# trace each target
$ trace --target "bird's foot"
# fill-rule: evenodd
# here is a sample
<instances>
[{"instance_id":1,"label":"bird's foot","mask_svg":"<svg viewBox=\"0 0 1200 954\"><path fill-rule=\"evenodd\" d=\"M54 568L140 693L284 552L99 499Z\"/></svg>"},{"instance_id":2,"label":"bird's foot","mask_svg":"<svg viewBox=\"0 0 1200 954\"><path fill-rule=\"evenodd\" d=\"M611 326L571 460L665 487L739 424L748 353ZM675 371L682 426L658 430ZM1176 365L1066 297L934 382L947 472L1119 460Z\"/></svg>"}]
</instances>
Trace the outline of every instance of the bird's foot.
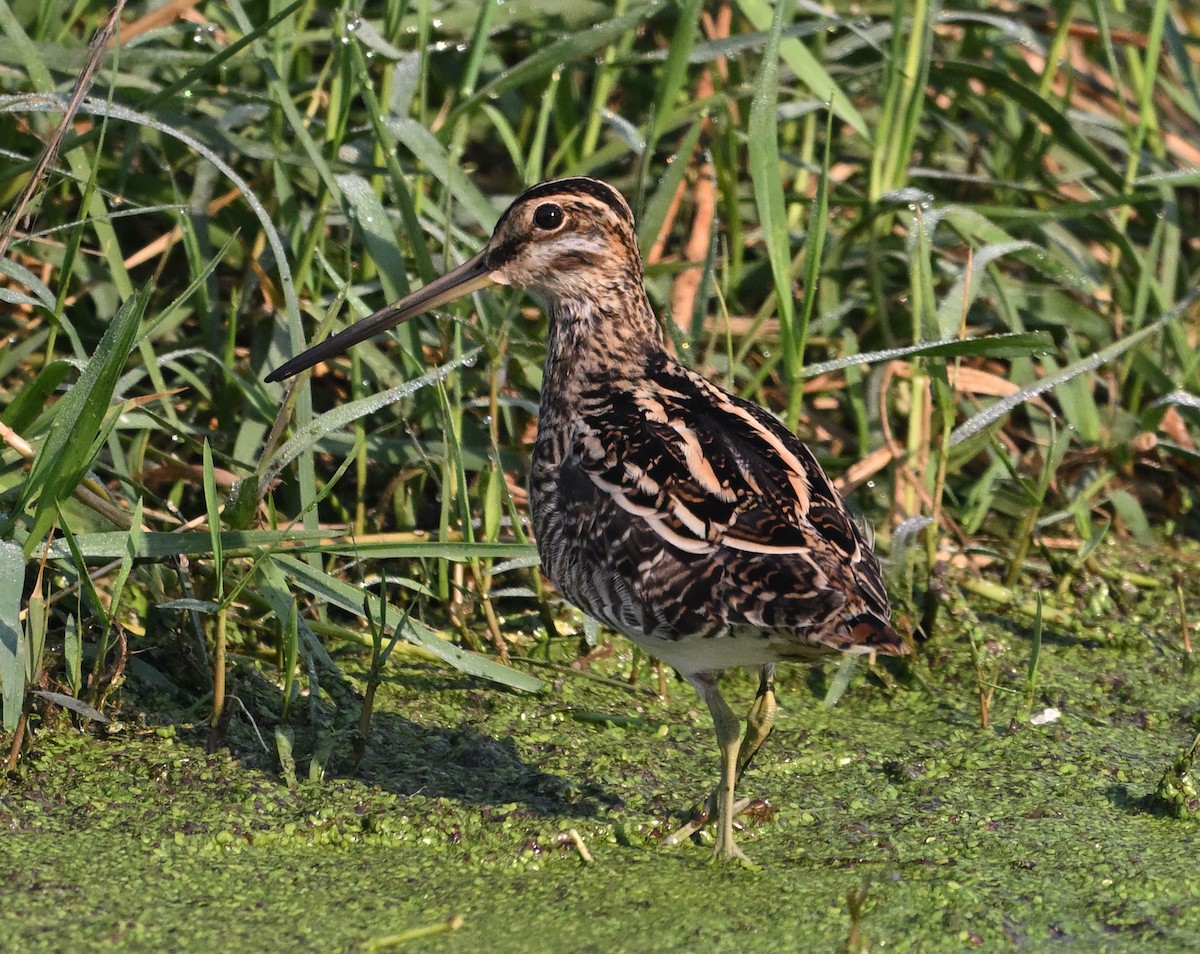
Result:
<instances>
[{"instance_id":1,"label":"bird's foot","mask_svg":"<svg viewBox=\"0 0 1200 954\"><path fill-rule=\"evenodd\" d=\"M669 847L674 847L689 839L717 817L717 796L715 790L702 805L697 806L688 822L665 839L664 844ZM734 802L733 813L735 817L756 806L760 800L744 798ZM745 856L733 845L736 855L745 861ZM722 846L718 845L718 855Z\"/></svg>"},{"instance_id":2,"label":"bird's foot","mask_svg":"<svg viewBox=\"0 0 1200 954\"><path fill-rule=\"evenodd\" d=\"M756 871L761 870L760 866L749 859L736 843L730 830L727 839L718 834L712 862L722 864L736 864L744 868Z\"/></svg>"}]
</instances>

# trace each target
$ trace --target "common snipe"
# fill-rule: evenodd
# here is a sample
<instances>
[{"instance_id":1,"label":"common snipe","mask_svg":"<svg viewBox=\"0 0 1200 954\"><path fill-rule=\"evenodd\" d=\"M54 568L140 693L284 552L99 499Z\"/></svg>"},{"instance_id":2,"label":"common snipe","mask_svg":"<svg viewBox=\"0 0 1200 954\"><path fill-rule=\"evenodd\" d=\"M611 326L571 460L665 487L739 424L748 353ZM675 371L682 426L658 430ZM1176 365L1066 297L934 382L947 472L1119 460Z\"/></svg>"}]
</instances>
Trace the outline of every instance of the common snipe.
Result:
<instances>
[{"instance_id":1,"label":"common snipe","mask_svg":"<svg viewBox=\"0 0 1200 954\"><path fill-rule=\"evenodd\" d=\"M486 286L507 284L531 289L546 303L549 335L530 480L532 520L544 572L567 600L675 668L693 685L712 713L720 749L721 777L704 814L717 810L717 855L744 859L733 837L734 787L771 730L775 712L773 674L776 661L805 660L830 651L904 653L907 648L889 623L889 602L870 545L807 447L769 413L707 381L672 358L646 295L632 214L623 197L606 183L588 178L570 178L538 184L520 195L503 214L485 248L457 269L285 363L266 380L285 379L385 329ZM740 722L718 691L718 672L737 665L758 667L761 683L740 743Z\"/></svg>"}]
</instances>

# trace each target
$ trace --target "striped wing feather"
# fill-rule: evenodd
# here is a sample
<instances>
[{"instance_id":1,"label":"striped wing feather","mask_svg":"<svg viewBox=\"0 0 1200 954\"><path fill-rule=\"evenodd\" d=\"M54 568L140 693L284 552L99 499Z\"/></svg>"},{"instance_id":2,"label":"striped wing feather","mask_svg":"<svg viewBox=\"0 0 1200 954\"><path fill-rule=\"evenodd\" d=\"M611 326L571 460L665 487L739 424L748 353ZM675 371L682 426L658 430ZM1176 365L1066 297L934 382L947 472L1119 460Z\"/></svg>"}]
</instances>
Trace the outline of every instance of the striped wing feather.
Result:
<instances>
[{"instance_id":1,"label":"striped wing feather","mask_svg":"<svg viewBox=\"0 0 1200 954\"><path fill-rule=\"evenodd\" d=\"M673 588L683 628L707 622L727 627L754 626L777 631L803 631L803 639L841 650L903 652L903 644L887 622L888 605L880 571L869 544L809 450L767 411L725 392L681 366L662 363L631 388L613 387L584 396L589 411L571 455L614 510L608 524L614 545L624 549L633 590Z\"/></svg>"}]
</instances>

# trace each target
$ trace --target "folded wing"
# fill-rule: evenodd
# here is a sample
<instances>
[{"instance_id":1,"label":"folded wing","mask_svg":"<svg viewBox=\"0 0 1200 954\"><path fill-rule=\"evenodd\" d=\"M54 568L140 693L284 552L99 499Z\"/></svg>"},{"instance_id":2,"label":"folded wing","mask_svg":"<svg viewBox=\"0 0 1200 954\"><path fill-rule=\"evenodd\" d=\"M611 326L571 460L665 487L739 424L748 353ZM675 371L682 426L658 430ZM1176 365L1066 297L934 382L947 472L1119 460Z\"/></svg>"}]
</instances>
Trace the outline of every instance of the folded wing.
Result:
<instances>
[{"instance_id":1,"label":"folded wing","mask_svg":"<svg viewBox=\"0 0 1200 954\"><path fill-rule=\"evenodd\" d=\"M681 612L720 617L730 627L749 625L769 630L807 630L812 641L844 650L900 652L902 644L888 622L889 607L879 568L868 542L807 447L770 414L677 367L655 369L634 389L599 390L589 396L588 428L577 430L575 456L604 499L628 516L619 544L639 555L643 580L634 579L633 587L676 587Z\"/></svg>"}]
</instances>

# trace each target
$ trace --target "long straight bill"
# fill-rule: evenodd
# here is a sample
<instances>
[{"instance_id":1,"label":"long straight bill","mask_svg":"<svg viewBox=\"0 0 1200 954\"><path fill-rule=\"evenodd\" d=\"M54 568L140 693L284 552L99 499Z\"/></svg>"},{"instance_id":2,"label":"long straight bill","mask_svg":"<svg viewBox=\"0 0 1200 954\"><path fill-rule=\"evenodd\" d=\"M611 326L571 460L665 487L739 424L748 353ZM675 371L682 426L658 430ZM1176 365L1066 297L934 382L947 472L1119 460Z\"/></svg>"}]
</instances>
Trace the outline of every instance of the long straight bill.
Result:
<instances>
[{"instance_id":1,"label":"long straight bill","mask_svg":"<svg viewBox=\"0 0 1200 954\"><path fill-rule=\"evenodd\" d=\"M352 346L432 309L486 287L497 284L486 265L486 249L463 264L393 304L378 311L294 357L266 376L267 383L281 381L345 351Z\"/></svg>"}]
</instances>

